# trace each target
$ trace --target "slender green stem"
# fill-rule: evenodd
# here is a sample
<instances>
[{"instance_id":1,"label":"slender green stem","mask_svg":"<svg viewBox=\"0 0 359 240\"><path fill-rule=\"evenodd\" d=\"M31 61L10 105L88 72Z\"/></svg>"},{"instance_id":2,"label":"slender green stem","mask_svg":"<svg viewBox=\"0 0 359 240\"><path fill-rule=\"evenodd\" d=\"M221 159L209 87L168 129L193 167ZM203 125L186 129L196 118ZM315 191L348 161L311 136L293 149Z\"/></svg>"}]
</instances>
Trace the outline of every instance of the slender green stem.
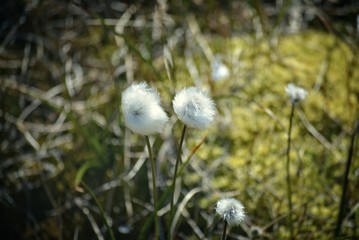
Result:
<instances>
[{"instance_id":1,"label":"slender green stem","mask_svg":"<svg viewBox=\"0 0 359 240\"><path fill-rule=\"evenodd\" d=\"M177 176L181 176L184 171L185 168L188 164L193 156L205 141L206 139L206 137L204 137L199 144L198 144L193 148L191 152L187 158L179 168L177 174ZM153 220L153 218L148 218L145 223L141 230L139 235L138 240L143 240L147 239L147 234L149 230L149 226L150 226ZM171 186L167 188L166 189L161 196L159 200L159 206L163 205L167 199L170 195L172 189L170 188L173 186Z\"/></svg>"},{"instance_id":2,"label":"slender green stem","mask_svg":"<svg viewBox=\"0 0 359 240\"><path fill-rule=\"evenodd\" d=\"M225 240L226 239L226 235L228 222L225 220L224 222L224 226L222 235L221 240Z\"/></svg>"},{"instance_id":3,"label":"slender green stem","mask_svg":"<svg viewBox=\"0 0 359 240\"><path fill-rule=\"evenodd\" d=\"M155 239L157 240L159 237L159 228L158 211L157 194L156 177L156 173L155 162L153 157L150 143L149 138L148 136L145 136L147 148L148 148L149 156L151 163L152 176L153 194L154 213L155 220Z\"/></svg>"},{"instance_id":4,"label":"slender green stem","mask_svg":"<svg viewBox=\"0 0 359 240\"><path fill-rule=\"evenodd\" d=\"M173 209L175 204L174 203L174 195L176 182L178 169L181 158L182 147L184 140L185 132L186 134L187 125L184 125L180 141L179 146L176 162L175 167L172 185L171 186L171 193L170 212L170 224L169 226L171 227L173 219ZM169 231L168 234L168 240L171 240L171 231Z\"/></svg>"},{"instance_id":5,"label":"slender green stem","mask_svg":"<svg viewBox=\"0 0 359 240\"><path fill-rule=\"evenodd\" d=\"M106 227L110 235L111 240L115 240L114 234L109 224L105 213L103 209L96 196L89 186L82 180L81 181L81 182L84 187L90 194L93 199L94 199L97 206L100 212L101 216L103 219Z\"/></svg>"},{"instance_id":6,"label":"slender green stem","mask_svg":"<svg viewBox=\"0 0 359 240\"><path fill-rule=\"evenodd\" d=\"M353 157L354 149L355 138L359 130L359 120L357 120L354 130L352 134L351 139L346 166L342 188L342 194L340 203L338 216L337 223L334 235L337 237L340 235L340 231L345 212L346 205L347 201L347 197L348 179L351 165Z\"/></svg>"},{"instance_id":7,"label":"slender green stem","mask_svg":"<svg viewBox=\"0 0 359 240\"><path fill-rule=\"evenodd\" d=\"M288 132L288 136L287 153L286 151L287 158L286 167L286 171L287 177L286 175L287 181L287 194L289 209L289 221L290 235L290 239L292 240L293 238L294 231L293 230L293 223L292 208L293 210L292 203L292 194L291 185L290 166L290 159L291 139L291 134L293 119L294 114L295 102L292 102L290 117L290 120Z\"/></svg>"}]
</instances>

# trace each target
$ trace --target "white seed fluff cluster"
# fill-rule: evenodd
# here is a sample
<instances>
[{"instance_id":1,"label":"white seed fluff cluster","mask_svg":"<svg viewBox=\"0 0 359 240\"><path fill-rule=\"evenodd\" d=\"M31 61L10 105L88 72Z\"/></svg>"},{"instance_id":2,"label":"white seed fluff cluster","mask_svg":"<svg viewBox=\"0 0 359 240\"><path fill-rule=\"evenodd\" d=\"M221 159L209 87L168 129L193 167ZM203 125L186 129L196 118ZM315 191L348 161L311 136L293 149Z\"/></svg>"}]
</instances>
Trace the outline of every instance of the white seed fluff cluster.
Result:
<instances>
[{"instance_id":1,"label":"white seed fluff cluster","mask_svg":"<svg viewBox=\"0 0 359 240\"><path fill-rule=\"evenodd\" d=\"M215 81L219 81L224 80L228 78L230 74L229 68L221 61L221 57L219 56L215 56L213 61L212 64L212 80Z\"/></svg>"},{"instance_id":2,"label":"white seed fluff cluster","mask_svg":"<svg viewBox=\"0 0 359 240\"><path fill-rule=\"evenodd\" d=\"M217 202L216 209L217 214L224 220L228 223L229 226L236 226L243 222L245 218L244 206L237 200L233 198L223 198Z\"/></svg>"},{"instance_id":3,"label":"white seed fluff cluster","mask_svg":"<svg viewBox=\"0 0 359 240\"><path fill-rule=\"evenodd\" d=\"M307 95L308 94L306 90L302 88L295 85L296 84L289 83L291 84L288 84L285 90L287 94L288 94L291 99L292 102L294 103L305 99Z\"/></svg>"},{"instance_id":4,"label":"white seed fluff cluster","mask_svg":"<svg viewBox=\"0 0 359 240\"><path fill-rule=\"evenodd\" d=\"M122 105L121 107L124 115L124 119L125 125L129 128L134 132L141 135L148 135L156 133L161 132L168 120L167 116L160 104L160 97L158 92L152 88L147 85L148 84L143 82L138 84L133 84L123 92L122 97Z\"/></svg>"},{"instance_id":5,"label":"white seed fluff cluster","mask_svg":"<svg viewBox=\"0 0 359 240\"><path fill-rule=\"evenodd\" d=\"M207 129L213 121L216 113L216 109L215 104L212 99L207 96L207 94L196 87L190 87L180 91L175 97L173 101L173 107L175 112L180 120L185 124L190 127L201 129Z\"/></svg>"}]
</instances>

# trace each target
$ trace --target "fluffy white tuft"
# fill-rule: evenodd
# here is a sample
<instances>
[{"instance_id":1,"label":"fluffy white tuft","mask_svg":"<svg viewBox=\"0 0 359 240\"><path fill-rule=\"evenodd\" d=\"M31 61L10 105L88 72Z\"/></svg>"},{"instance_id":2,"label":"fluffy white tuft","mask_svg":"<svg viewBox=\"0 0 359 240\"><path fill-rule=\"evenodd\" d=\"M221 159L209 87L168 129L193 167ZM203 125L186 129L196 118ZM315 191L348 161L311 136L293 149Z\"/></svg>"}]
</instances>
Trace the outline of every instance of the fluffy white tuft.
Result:
<instances>
[{"instance_id":1,"label":"fluffy white tuft","mask_svg":"<svg viewBox=\"0 0 359 240\"><path fill-rule=\"evenodd\" d=\"M180 120L185 124L190 127L201 129L207 129L213 121L216 113L216 109L215 104L212 99L207 96L208 95L196 87L190 87L180 91L174 98L173 103L173 107L175 112Z\"/></svg>"},{"instance_id":2,"label":"fluffy white tuft","mask_svg":"<svg viewBox=\"0 0 359 240\"><path fill-rule=\"evenodd\" d=\"M229 68L221 61L221 57L217 55L218 56L215 56L213 61L212 64L212 80L215 81L219 81L224 80L228 78L230 74Z\"/></svg>"},{"instance_id":3,"label":"fluffy white tuft","mask_svg":"<svg viewBox=\"0 0 359 240\"><path fill-rule=\"evenodd\" d=\"M244 207L241 203L241 202L233 198L224 198L220 200L219 200L216 205L216 211L219 216L228 223L229 226L236 226L243 222L245 218L245 214Z\"/></svg>"},{"instance_id":4,"label":"fluffy white tuft","mask_svg":"<svg viewBox=\"0 0 359 240\"><path fill-rule=\"evenodd\" d=\"M158 92L152 88L147 85L148 84L143 82L138 84L133 84L123 92L122 97L122 103L121 107L124 115L124 121L126 126L132 130L132 131L141 135L148 135L153 134L157 132L161 132L168 120L167 116L160 104L160 97Z\"/></svg>"},{"instance_id":5,"label":"fluffy white tuft","mask_svg":"<svg viewBox=\"0 0 359 240\"><path fill-rule=\"evenodd\" d=\"M294 103L305 99L308 94L306 90L300 87L299 87L292 83L291 83L289 84L288 84L285 90L288 95L291 99L292 102Z\"/></svg>"}]
</instances>

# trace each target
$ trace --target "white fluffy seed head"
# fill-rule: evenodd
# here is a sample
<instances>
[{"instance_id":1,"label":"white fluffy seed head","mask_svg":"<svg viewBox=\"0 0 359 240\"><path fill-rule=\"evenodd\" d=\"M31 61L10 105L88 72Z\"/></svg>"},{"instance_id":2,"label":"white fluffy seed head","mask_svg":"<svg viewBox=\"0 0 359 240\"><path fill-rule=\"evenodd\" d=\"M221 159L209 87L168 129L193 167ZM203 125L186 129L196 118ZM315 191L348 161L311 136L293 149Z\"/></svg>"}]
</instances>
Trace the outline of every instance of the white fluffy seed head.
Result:
<instances>
[{"instance_id":1,"label":"white fluffy seed head","mask_svg":"<svg viewBox=\"0 0 359 240\"><path fill-rule=\"evenodd\" d=\"M174 98L173 103L173 107L175 112L180 120L185 124L190 127L201 129L207 129L213 121L216 113L216 109L215 104L211 98L207 96L207 94L196 87L190 87L180 91Z\"/></svg>"},{"instance_id":2,"label":"white fluffy seed head","mask_svg":"<svg viewBox=\"0 0 359 240\"><path fill-rule=\"evenodd\" d=\"M123 112L125 125L129 128L134 132L141 135L148 135L156 133L161 132L168 120L167 116L160 104L160 97L158 92L152 88L147 85L148 84L143 82L138 84L133 84L123 92L122 97L122 102L121 107Z\"/></svg>"},{"instance_id":3,"label":"white fluffy seed head","mask_svg":"<svg viewBox=\"0 0 359 240\"><path fill-rule=\"evenodd\" d=\"M292 102L295 103L305 99L308 94L306 90L300 87L299 87L292 83L289 83L285 89L286 92L291 99Z\"/></svg>"},{"instance_id":4,"label":"white fluffy seed head","mask_svg":"<svg viewBox=\"0 0 359 240\"><path fill-rule=\"evenodd\" d=\"M227 222L229 226L236 226L243 222L245 218L244 206L237 200L233 198L224 198L220 200L219 200L216 205L216 212L223 220Z\"/></svg>"},{"instance_id":5,"label":"white fluffy seed head","mask_svg":"<svg viewBox=\"0 0 359 240\"><path fill-rule=\"evenodd\" d=\"M215 81L220 81L224 80L228 78L230 74L229 68L221 61L221 57L218 55L216 55L212 63L212 80Z\"/></svg>"}]
</instances>

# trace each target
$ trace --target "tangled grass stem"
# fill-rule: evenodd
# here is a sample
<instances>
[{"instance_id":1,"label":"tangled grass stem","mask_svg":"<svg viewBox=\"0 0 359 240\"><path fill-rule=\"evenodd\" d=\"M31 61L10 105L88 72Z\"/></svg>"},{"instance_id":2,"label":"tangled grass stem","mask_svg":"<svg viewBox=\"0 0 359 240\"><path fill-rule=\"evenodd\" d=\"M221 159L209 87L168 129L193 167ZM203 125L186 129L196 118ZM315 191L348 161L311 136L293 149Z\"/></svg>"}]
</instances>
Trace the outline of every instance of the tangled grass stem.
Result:
<instances>
[{"instance_id":1,"label":"tangled grass stem","mask_svg":"<svg viewBox=\"0 0 359 240\"><path fill-rule=\"evenodd\" d=\"M293 209L292 204L292 192L291 185L290 166L290 159L291 139L291 133L292 129L294 112L295 106L295 102L292 102L291 109L291 111L289 119L288 138L287 149L286 155L287 155L286 167L287 193L288 202L289 210L289 221L290 235L290 239L292 240L294 235L293 225L293 221L292 210Z\"/></svg>"},{"instance_id":2,"label":"tangled grass stem","mask_svg":"<svg viewBox=\"0 0 359 240\"><path fill-rule=\"evenodd\" d=\"M176 161L174 173L173 180L171 187L171 193L170 212L170 224L169 226L171 227L173 219L173 209L175 204L174 203L174 192L176 183L177 175L179 164L181 160L182 145L183 145L185 135L187 127L187 125L184 125L182 132L181 138L180 140L178 152ZM168 240L171 240L171 231L169 231L168 236Z\"/></svg>"},{"instance_id":3,"label":"tangled grass stem","mask_svg":"<svg viewBox=\"0 0 359 240\"><path fill-rule=\"evenodd\" d=\"M159 228L158 211L157 195L156 176L156 172L155 163L152 152L150 143L149 138L148 136L145 136L146 143L148 150L149 156L151 163L152 180L153 190L153 195L154 213L155 231L155 239L157 240L159 236Z\"/></svg>"},{"instance_id":4,"label":"tangled grass stem","mask_svg":"<svg viewBox=\"0 0 359 240\"><path fill-rule=\"evenodd\" d=\"M115 240L115 237L113 232L109 224L105 213L103 209L96 196L89 186L82 180L81 181L81 182L84 187L89 193L94 200L100 212L101 216L103 219L106 227L110 235L110 239L113 240Z\"/></svg>"}]
</instances>

